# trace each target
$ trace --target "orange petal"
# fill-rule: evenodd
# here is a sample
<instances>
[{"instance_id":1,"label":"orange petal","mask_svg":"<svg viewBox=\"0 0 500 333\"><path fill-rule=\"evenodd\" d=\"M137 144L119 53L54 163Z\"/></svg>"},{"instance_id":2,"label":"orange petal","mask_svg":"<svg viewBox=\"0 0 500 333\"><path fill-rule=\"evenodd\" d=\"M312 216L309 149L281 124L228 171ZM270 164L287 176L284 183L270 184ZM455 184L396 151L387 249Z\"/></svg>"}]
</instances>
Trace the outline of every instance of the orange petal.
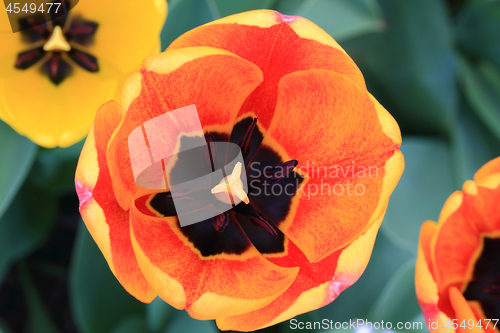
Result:
<instances>
[{"instance_id":1,"label":"orange petal","mask_svg":"<svg viewBox=\"0 0 500 333\"><path fill-rule=\"evenodd\" d=\"M378 115L379 121L382 127L382 131L395 143L397 147L401 147L400 146L402 142L401 132L399 126L396 121L388 111L370 94L370 97L373 103Z\"/></svg>"},{"instance_id":2,"label":"orange petal","mask_svg":"<svg viewBox=\"0 0 500 333\"><path fill-rule=\"evenodd\" d=\"M147 58L139 75L137 72L124 88L122 98L128 107L123 122L118 128L109 145L107 157L113 181L113 186L116 198L123 209L128 210L132 196L138 191L133 177L128 148L128 138L131 132L146 121L170 111L194 104L197 109L202 126L214 130L226 130L228 133L242 104L247 97L262 80L262 74L258 67L226 51L206 47L202 48L186 48L179 50L167 51L161 54Z\"/></svg>"},{"instance_id":3,"label":"orange petal","mask_svg":"<svg viewBox=\"0 0 500 333\"><path fill-rule=\"evenodd\" d=\"M461 290L472 277L475 264L483 249L483 236L496 237L500 234L500 207L498 203L500 196L500 190L487 187L479 186L472 181L468 181L464 184L462 192L455 192L447 201L444 206L439 220L438 229L431 243L431 251L434 275L438 284L440 296L439 308L451 317L453 309L448 297L448 289L453 286ZM484 180L485 173L480 173L479 180Z\"/></svg>"},{"instance_id":4,"label":"orange petal","mask_svg":"<svg viewBox=\"0 0 500 333\"><path fill-rule=\"evenodd\" d=\"M474 221L477 226L478 231L483 235L487 235L491 237L500 237L500 205L498 204L500 200L500 186L495 189L491 189L488 187L477 186L477 193L471 203L476 212L480 217L480 219Z\"/></svg>"},{"instance_id":5,"label":"orange petal","mask_svg":"<svg viewBox=\"0 0 500 333\"><path fill-rule=\"evenodd\" d=\"M467 301L467 302L471 309L475 317L477 318L490 319L485 314L479 301ZM496 327L494 326L495 322L491 322L489 323L486 328L487 321L482 320L482 329L483 329L488 333L498 333L500 330L497 323Z\"/></svg>"},{"instance_id":6,"label":"orange petal","mask_svg":"<svg viewBox=\"0 0 500 333\"><path fill-rule=\"evenodd\" d=\"M304 255L292 242L288 242L288 255L282 258L269 258L270 261L282 266L299 266L300 270L296 279L287 291L269 305L258 310L238 316L221 318L217 318L217 325L222 330L252 331L270 326L294 317L300 314L314 310L328 304L338 297L341 292L356 282L363 272L367 265L370 257L378 230L382 221L382 215L366 232L348 246L315 263L310 263Z\"/></svg>"},{"instance_id":7,"label":"orange petal","mask_svg":"<svg viewBox=\"0 0 500 333\"><path fill-rule=\"evenodd\" d=\"M80 211L83 219L89 231L101 250L112 271L126 290L140 301L149 303L157 296L144 277L138 266L132 246L129 231L129 214L120 208L113 195L111 181L105 155L107 144L114 130L118 125L121 119L120 107L115 101L110 101L102 106L98 111L94 124L88 136L81 154L76 172L75 182L80 202Z\"/></svg>"},{"instance_id":8,"label":"orange petal","mask_svg":"<svg viewBox=\"0 0 500 333\"><path fill-rule=\"evenodd\" d=\"M213 319L228 315L237 315L266 306L284 292L294 281L299 269L295 267L280 267L265 259L250 242L239 225L230 221L217 243L213 247L223 246L230 248L236 241L244 247L240 254L223 252L215 255L205 256L194 246L192 242L183 232L176 217L156 217L143 214L138 208L137 203L131 206L131 224L134 246L141 268L147 279L164 300L179 309L186 309L192 317L199 319ZM216 234L211 221L204 221L197 224L208 223L207 227ZM233 215L227 214L231 220Z\"/></svg>"},{"instance_id":9,"label":"orange petal","mask_svg":"<svg viewBox=\"0 0 500 333\"><path fill-rule=\"evenodd\" d=\"M306 178L293 201L291 211L286 220L278 226L304 253L310 261L316 261L347 245L350 241L366 230L385 210L390 195L401 175L404 164L398 145L383 132L379 118L373 103L365 89L344 76L328 70L310 70L291 73L286 76L280 82L276 111L264 142L279 152L285 160L296 159L300 164L294 169Z\"/></svg>"},{"instance_id":10,"label":"orange petal","mask_svg":"<svg viewBox=\"0 0 500 333\"><path fill-rule=\"evenodd\" d=\"M264 72L264 82L250 95L241 109L239 115L252 112L259 117L259 123L266 128L270 125L277 100L278 85L281 78L286 75L295 71L314 69L328 69L344 75L361 86L365 86L363 76L353 61L331 37L316 25L308 20L300 17L289 17L274 11L266 10L256 10L230 16L210 23L194 29L182 35L169 46L169 50L195 46L209 46L227 50L257 65Z\"/></svg>"},{"instance_id":11,"label":"orange petal","mask_svg":"<svg viewBox=\"0 0 500 333\"><path fill-rule=\"evenodd\" d=\"M498 158L491 160L477 171L474 177L475 182L480 186L495 188L500 184L500 156Z\"/></svg>"},{"instance_id":12,"label":"orange petal","mask_svg":"<svg viewBox=\"0 0 500 333\"><path fill-rule=\"evenodd\" d=\"M439 300L437 284L432 274L432 266L430 252L430 246L431 240L437 228L437 224L431 221L427 221L422 225L420 233L419 244L416 267L415 279L415 283L417 298L423 312L424 316L427 321L435 321L438 317L440 312L437 306Z\"/></svg>"},{"instance_id":13,"label":"orange petal","mask_svg":"<svg viewBox=\"0 0 500 333\"><path fill-rule=\"evenodd\" d=\"M475 325L478 321L471 308L460 291L456 287L452 287L449 291L449 297L453 308L455 312L458 325L457 331L461 333L484 333L484 330L480 328ZM474 324L469 327L467 322L471 319ZM466 329L460 325L465 321Z\"/></svg>"},{"instance_id":14,"label":"orange petal","mask_svg":"<svg viewBox=\"0 0 500 333\"><path fill-rule=\"evenodd\" d=\"M500 209L498 202L500 195L500 191L478 186L470 181L465 183L463 192L456 192L448 199L443 208L439 222L438 230L432 242L433 251L434 271L438 282L442 291L453 284L460 284L471 277L473 266L482 249L482 237L485 235L496 236L500 229Z\"/></svg>"},{"instance_id":15,"label":"orange petal","mask_svg":"<svg viewBox=\"0 0 500 333\"><path fill-rule=\"evenodd\" d=\"M433 266L431 260L431 245L432 239L437 230L437 224L432 221L426 221L422 226L420 233L419 245L417 257L415 279L415 283L417 299L422 309L423 314L426 320L427 327L434 333L443 333L448 332L452 333L456 331L452 327L452 320L444 312L439 309L438 305L439 297L437 284L433 276Z\"/></svg>"},{"instance_id":16,"label":"orange petal","mask_svg":"<svg viewBox=\"0 0 500 333\"><path fill-rule=\"evenodd\" d=\"M466 195L460 192L455 192L447 201L444 206L440 217L437 230L431 243L431 252L434 276L438 284L440 297L439 308L451 318L453 313L447 296L449 286L456 286L461 289L463 283L471 278L473 269L474 262L473 258L479 255L481 240L481 236L478 231L476 226L470 221L478 218L477 212L473 210L471 205L472 195Z\"/></svg>"}]
</instances>

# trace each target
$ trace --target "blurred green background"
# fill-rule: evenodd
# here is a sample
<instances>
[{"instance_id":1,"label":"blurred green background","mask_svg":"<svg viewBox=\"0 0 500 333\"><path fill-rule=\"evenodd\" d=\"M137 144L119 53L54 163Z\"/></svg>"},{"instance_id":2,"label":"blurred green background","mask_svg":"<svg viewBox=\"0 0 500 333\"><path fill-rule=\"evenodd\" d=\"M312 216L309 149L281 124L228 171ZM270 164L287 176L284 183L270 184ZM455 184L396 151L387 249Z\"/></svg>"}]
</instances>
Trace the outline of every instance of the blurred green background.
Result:
<instances>
[{"instance_id":1,"label":"blurred green background","mask_svg":"<svg viewBox=\"0 0 500 333\"><path fill-rule=\"evenodd\" d=\"M437 220L444 200L486 162L500 155L500 1L487 0L173 0L169 2L169 15L161 35L163 49L183 32L220 17L252 9L271 8L286 14L303 16L313 21L335 38L361 68L371 92L397 120L402 130L406 169L398 186L393 194L368 267L358 282L339 296L331 305L298 317L300 321L328 320L339 321L360 318L372 321L423 321L414 290L414 269L420 224L427 219ZM218 332L214 322L193 320L183 311L177 311L159 299L148 305L142 304L126 293L114 277L80 219L73 177L82 143L66 149L44 149L38 147L0 121L0 333L21 332L84 332L95 333L162 332ZM262 331L265 332L292 332L288 321Z\"/></svg>"}]
</instances>

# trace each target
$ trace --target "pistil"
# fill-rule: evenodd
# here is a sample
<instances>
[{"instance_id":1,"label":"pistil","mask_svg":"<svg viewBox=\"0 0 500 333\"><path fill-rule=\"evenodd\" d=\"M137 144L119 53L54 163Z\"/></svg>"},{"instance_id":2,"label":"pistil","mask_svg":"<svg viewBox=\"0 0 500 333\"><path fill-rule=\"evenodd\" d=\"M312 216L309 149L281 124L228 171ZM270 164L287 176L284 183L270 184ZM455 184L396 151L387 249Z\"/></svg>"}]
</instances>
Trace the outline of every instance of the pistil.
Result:
<instances>
[{"instance_id":1,"label":"pistil","mask_svg":"<svg viewBox=\"0 0 500 333\"><path fill-rule=\"evenodd\" d=\"M244 202L245 204L249 204L249 199L243 188L243 184L241 180L241 175L242 165L239 161L235 166L233 170L232 174L224 178L219 184L212 188L211 193L214 194L221 201L229 204L234 203L234 196L236 196L239 200Z\"/></svg>"},{"instance_id":2,"label":"pistil","mask_svg":"<svg viewBox=\"0 0 500 333\"><path fill-rule=\"evenodd\" d=\"M71 46L70 45L67 41L60 26L55 26L52 33L50 37L43 47L43 48L46 52L51 51L65 51L67 52L71 50Z\"/></svg>"}]
</instances>

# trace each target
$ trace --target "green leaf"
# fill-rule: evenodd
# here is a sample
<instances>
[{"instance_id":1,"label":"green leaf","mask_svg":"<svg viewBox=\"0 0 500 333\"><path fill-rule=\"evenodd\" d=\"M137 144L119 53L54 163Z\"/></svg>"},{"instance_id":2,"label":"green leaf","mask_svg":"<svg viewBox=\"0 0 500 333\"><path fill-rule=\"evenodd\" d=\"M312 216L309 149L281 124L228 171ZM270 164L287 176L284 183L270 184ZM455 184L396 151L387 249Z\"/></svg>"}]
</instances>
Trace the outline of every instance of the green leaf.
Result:
<instances>
[{"instance_id":1,"label":"green leaf","mask_svg":"<svg viewBox=\"0 0 500 333\"><path fill-rule=\"evenodd\" d=\"M466 98L472 108L483 121L486 126L500 139L500 71L496 67L489 63L484 61L478 63L477 67L473 67L466 59L461 58L459 63L460 65L460 81Z\"/></svg>"},{"instance_id":2,"label":"green leaf","mask_svg":"<svg viewBox=\"0 0 500 333\"><path fill-rule=\"evenodd\" d=\"M437 220L444 203L455 189L453 180L450 147L446 141L425 137L413 137L403 137L403 142L401 150L405 158L405 170L398 184L391 197L381 230L389 238L400 247L416 253L418 246L419 231L423 222L427 220Z\"/></svg>"},{"instance_id":3,"label":"green leaf","mask_svg":"<svg viewBox=\"0 0 500 333\"><path fill-rule=\"evenodd\" d=\"M79 157L85 141L85 139L67 148L41 149L29 174L27 181L31 184L39 188L43 188L45 192L58 195L71 192L74 193L75 189L74 183L75 173Z\"/></svg>"},{"instance_id":4,"label":"green leaf","mask_svg":"<svg viewBox=\"0 0 500 333\"><path fill-rule=\"evenodd\" d=\"M174 316L178 312L170 305L164 301L160 297L156 297L151 303L146 305L146 318L148 326L151 331L157 332L161 332L166 326L169 319Z\"/></svg>"},{"instance_id":5,"label":"green leaf","mask_svg":"<svg viewBox=\"0 0 500 333\"><path fill-rule=\"evenodd\" d=\"M353 37L371 32L377 32L382 31L385 25L380 8L375 0L307 0L303 1L291 0L280 0L275 7L276 10L287 15L294 15L304 17L310 20L319 26L338 41L348 39Z\"/></svg>"},{"instance_id":6,"label":"green leaf","mask_svg":"<svg viewBox=\"0 0 500 333\"><path fill-rule=\"evenodd\" d=\"M37 146L27 138L18 134L8 125L0 121L0 205L0 218L8 207L22 184L34 160L37 150Z\"/></svg>"},{"instance_id":7,"label":"green leaf","mask_svg":"<svg viewBox=\"0 0 500 333\"><path fill-rule=\"evenodd\" d=\"M320 309L316 310L318 318L327 318L336 322L343 322L348 321L353 318L366 318L371 306L375 301L392 275L396 272L401 265L416 257L414 254L396 245L382 233L379 232L369 263L365 271L356 283L340 294L339 297L330 304Z\"/></svg>"},{"instance_id":8,"label":"green leaf","mask_svg":"<svg viewBox=\"0 0 500 333\"><path fill-rule=\"evenodd\" d=\"M126 318L117 325L110 333L145 333L150 332L146 323L146 320L143 315L134 315Z\"/></svg>"},{"instance_id":9,"label":"green leaf","mask_svg":"<svg viewBox=\"0 0 500 333\"><path fill-rule=\"evenodd\" d=\"M81 332L98 333L107 333L125 318L137 314L145 314L145 306L124 290L113 274L99 249L82 222L78 229L70 270L70 302L75 320Z\"/></svg>"},{"instance_id":10,"label":"green leaf","mask_svg":"<svg viewBox=\"0 0 500 333\"><path fill-rule=\"evenodd\" d=\"M213 0L217 7L221 17L223 17L247 11L258 9L269 9L273 7L277 0L224 0Z\"/></svg>"},{"instance_id":11,"label":"green leaf","mask_svg":"<svg viewBox=\"0 0 500 333\"><path fill-rule=\"evenodd\" d=\"M473 55L488 59L500 67L500 1L483 1L477 1L463 8L457 15L457 32L460 45L469 53Z\"/></svg>"},{"instance_id":12,"label":"green leaf","mask_svg":"<svg viewBox=\"0 0 500 333\"><path fill-rule=\"evenodd\" d=\"M18 193L7 211L0 219L0 281L2 281L10 266L15 262L28 255L35 249L42 244L44 240L48 237L56 221L57 208L58 208L56 199L39 190L24 186Z\"/></svg>"},{"instance_id":13,"label":"green leaf","mask_svg":"<svg viewBox=\"0 0 500 333\"><path fill-rule=\"evenodd\" d=\"M500 140L496 138L486 126L478 119L477 115L472 112L466 103L463 103L459 116L457 120L457 125L452 138L452 150L455 174L457 179L456 183L459 187L467 180L472 179L477 170L489 161L500 155Z\"/></svg>"},{"instance_id":14,"label":"green leaf","mask_svg":"<svg viewBox=\"0 0 500 333\"><path fill-rule=\"evenodd\" d=\"M342 45L358 65L363 73L370 91L397 120L403 133L422 134L438 134L449 133L457 110L458 94L456 84L454 45L448 14L442 1L430 0L409 1L389 0L379 0L387 22L386 32L367 35L345 41Z\"/></svg>"},{"instance_id":15,"label":"green leaf","mask_svg":"<svg viewBox=\"0 0 500 333\"><path fill-rule=\"evenodd\" d=\"M415 261L411 260L402 265L387 283L377 300L373 305L367 317L370 322L379 322L382 320L385 322L391 322L394 326L399 322L409 322L421 313L421 309L416 298L414 277L415 275ZM406 331L404 329L397 329L397 327L391 327L392 330ZM419 327L411 327L414 329Z\"/></svg>"},{"instance_id":16,"label":"green leaf","mask_svg":"<svg viewBox=\"0 0 500 333\"><path fill-rule=\"evenodd\" d=\"M214 0L172 0L168 2L168 17L161 33L161 41L163 50L167 48L169 44L182 34L196 27L214 20L220 18L221 15Z\"/></svg>"},{"instance_id":17,"label":"green leaf","mask_svg":"<svg viewBox=\"0 0 500 333\"><path fill-rule=\"evenodd\" d=\"M27 267L24 263L20 263L17 267L22 287L24 292L28 310L28 315L30 322L29 331L35 333L48 333L46 332L57 333L59 331L51 318L49 313L43 303L34 283L31 278Z\"/></svg>"},{"instance_id":18,"label":"green leaf","mask_svg":"<svg viewBox=\"0 0 500 333\"><path fill-rule=\"evenodd\" d=\"M180 332L187 333L197 333L201 332L206 333L215 333L220 331L216 328L215 321L206 321L198 320L191 318L187 312L183 310L175 310L177 311L173 317L164 333L176 333Z\"/></svg>"}]
</instances>

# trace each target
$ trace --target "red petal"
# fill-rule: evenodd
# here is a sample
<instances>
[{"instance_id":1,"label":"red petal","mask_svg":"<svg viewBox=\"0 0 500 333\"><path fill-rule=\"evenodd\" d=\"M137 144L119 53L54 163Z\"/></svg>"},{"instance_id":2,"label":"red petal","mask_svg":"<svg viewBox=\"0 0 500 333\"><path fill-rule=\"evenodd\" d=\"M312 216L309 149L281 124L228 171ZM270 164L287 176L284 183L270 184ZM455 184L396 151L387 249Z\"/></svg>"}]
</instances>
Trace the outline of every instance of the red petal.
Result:
<instances>
[{"instance_id":1,"label":"red petal","mask_svg":"<svg viewBox=\"0 0 500 333\"><path fill-rule=\"evenodd\" d=\"M356 282L363 272L368 263L378 230L384 216L380 216L366 232L348 246L315 263L310 263L304 255L292 242L288 242L288 249L287 256L280 258L268 257L269 260L281 266L290 267L299 266L300 270L294 282L285 293L265 307L242 315L217 319L217 324L220 329L225 330L251 331L267 327L294 317L300 314L317 309L328 304L338 297L341 292Z\"/></svg>"},{"instance_id":2,"label":"red petal","mask_svg":"<svg viewBox=\"0 0 500 333\"><path fill-rule=\"evenodd\" d=\"M489 162L479 169L476 173L474 177L475 182L480 186L495 188L500 184L500 157Z\"/></svg>"},{"instance_id":3,"label":"red petal","mask_svg":"<svg viewBox=\"0 0 500 333\"><path fill-rule=\"evenodd\" d=\"M231 16L194 29L182 35L169 46L169 50L195 46L209 46L227 50L257 65L264 74L264 81L249 97L241 109L239 115L252 112L259 117L259 123L266 128L269 126L276 105L279 81L284 76L295 71L311 69L328 69L344 75L361 86L365 86L363 76L355 64L336 42L315 24L303 18L297 17L290 18L273 11L265 10L257 10Z\"/></svg>"},{"instance_id":4,"label":"red petal","mask_svg":"<svg viewBox=\"0 0 500 333\"><path fill-rule=\"evenodd\" d=\"M431 221L427 221L422 226L420 233L418 253L417 257L415 283L417 298L421 307L426 320L435 321L438 317L440 312L437 306L439 298L437 284L433 276L432 271L433 267L432 263L430 250L431 246L431 241L437 229L437 224Z\"/></svg>"},{"instance_id":5,"label":"red petal","mask_svg":"<svg viewBox=\"0 0 500 333\"><path fill-rule=\"evenodd\" d=\"M128 148L128 137L133 130L147 121L165 113L176 109L194 104L196 106L201 123L205 130L223 131L230 132L238 111L245 99L262 80L262 73L257 67L249 62L224 51L211 48L186 48L181 50L167 51L159 55L148 58L144 63L141 75L133 81L134 89L125 85L122 100L125 99L128 109L123 122L116 132L110 143L107 155L108 162L113 180L114 191L121 208L128 210L132 196L139 190L134 181Z\"/></svg>"},{"instance_id":6,"label":"red petal","mask_svg":"<svg viewBox=\"0 0 500 333\"><path fill-rule=\"evenodd\" d=\"M193 245L180 229L177 217L154 217L142 214L135 204L130 208L134 248L141 268L150 283L164 300L178 309L186 308L190 315L198 319L214 319L226 315L236 315L257 309L267 305L284 292L294 280L299 268L287 268L278 266L265 259L252 244L241 254L231 254L225 253L204 257ZM240 227L241 236L245 237ZM232 215L228 214L230 220Z\"/></svg>"},{"instance_id":7,"label":"red petal","mask_svg":"<svg viewBox=\"0 0 500 333\"><path fill-rule=\"evenodd\" d=\"M500 187L494 188L479 186L470 180L463 184L463 192L455 192L446 202L440 215L438 230L431 244L434 266L433 270L439 287L440 298L438 307L449 316L453 317L453 309L448 297L449 288L454 287L461 289L468 281L472 275L475 263L481 253L483 245L483 236L497 237L500 229L500 207L497 203L500 199Z\"/></svg>"},{"instance_id":8,"label":"red petal","mask_svg":"<svg viewBox=\"0 0 500 333\"><path fill-rule=\"evenodd\" d=\"M129 230L129 214L120 208L114 197L105 155L107 144L114 130L118 125L122 117L119 104L111 100L98 110L94 124L89 134L81 154L76 173L76 186L80 201L80 211L83 219L89 231L99 247L116 277L127 291L142 302L150 302L157 296L144 277L138 266L132 246Z\"/></svg>"},{"instance_id":9,"label":"red petal","mask_svg":"<svg viewBox=\"0 0 500 333\"><path fill-rule=\"evenodd\" d=\"M468 324L469 320L472 319L473 323L477 323L479 318L477 319L468 303L460 292L456 287L452 287L449 291L449 296L454 310L456 314L456 319L458 319L458 324L457 333L484 333L483 329L473 325L471 329ZM465 320L465 327L460 326Z\"/></svg>"},{"instance_id":10,"label":"red petal","mask_svg":"<svg viewBox=\"0 0 500 333\"><path fill-rule=\"evenodd\" d=\"M311 70L292 73L284 77L280 82L276 111L264 142L283 154L283 160L296 159L300 163L295 170L307 178L293 200L291 212L287 218L279 227L305 254L312 261L316 261L343 247L368 228L371 223L385 210L389 196L401 175L404 162L396 144L385 134L373 103L365 89L344 76L331 71L321 70Z\"/></svg>"}]
</instances>

